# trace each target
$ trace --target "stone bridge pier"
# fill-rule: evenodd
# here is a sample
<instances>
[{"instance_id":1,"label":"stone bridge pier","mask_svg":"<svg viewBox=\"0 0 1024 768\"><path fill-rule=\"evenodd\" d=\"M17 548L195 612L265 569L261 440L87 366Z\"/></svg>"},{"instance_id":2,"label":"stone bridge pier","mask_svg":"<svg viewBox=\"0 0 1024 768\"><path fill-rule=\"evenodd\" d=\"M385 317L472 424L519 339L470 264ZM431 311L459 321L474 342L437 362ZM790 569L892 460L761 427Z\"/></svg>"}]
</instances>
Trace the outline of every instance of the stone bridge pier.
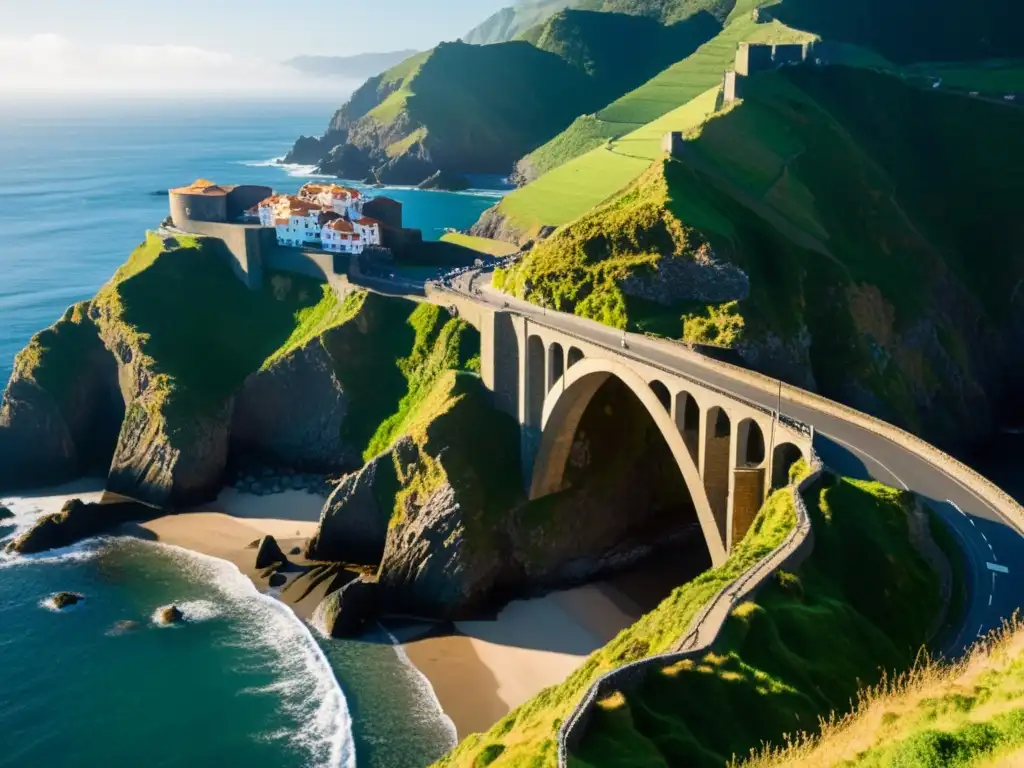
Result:
<instances>
[{"instance_id":1,"label":"stone bridge pier","mask_svg":"<svg viewBox=\"0 0 1024 768\"><path fill-rule=\"evenodd\" d=\"M493 391L498 407L515 417L520 424L523 482L532 500L567 488L565 476L580 422L595 393L611 378L618 379L644 405L670 450L689 491L714 564L720 564L746 532L770 491L786 485L792 464L811 455L812 434L778 419L774 412L703 383L644 360L640 353L603 346L515 313L485 309L471 302L464 316L481 330L481 368L485 385Z\"/></svg>"}]
</instances>

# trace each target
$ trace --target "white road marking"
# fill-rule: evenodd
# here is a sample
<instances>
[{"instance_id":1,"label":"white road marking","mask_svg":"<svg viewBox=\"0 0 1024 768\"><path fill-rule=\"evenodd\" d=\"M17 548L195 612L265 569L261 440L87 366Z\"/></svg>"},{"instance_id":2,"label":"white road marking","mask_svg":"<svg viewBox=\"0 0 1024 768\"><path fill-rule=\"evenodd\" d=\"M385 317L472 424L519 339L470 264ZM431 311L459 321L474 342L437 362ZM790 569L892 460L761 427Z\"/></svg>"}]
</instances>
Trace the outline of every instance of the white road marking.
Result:
<instances>
[{"instance_id":1,"label":"white road marking","mask_svg":"<svg viewBox=\"0 0 1024 768\"><path fill-rule=\"evenodd\" d=\"M993 603L993 596L994 595L990 594L988 604L991 607Z\"/></svg>"},{"instance_id":2,"label":"white road marking","mask_svg":"<svg viewBox=\"0 0 1024 768\"><path fill-rule=\"evenodd\" d=\"M976 526L975 519L974 521L973 517L968 517L969 521L972 526Z\"/></svg>"},{"instance_id":3,"label":"white road marking","mask_svg":"<svg viewBox=\"0 0 1024 768\"><path fill-rule=\"evenodd\" d=\"M985 564L987 568L995 573L999 573L1008 574L1010 570L1006 567L993 562L989 562Z\"/></svg>"},{"instance_id":4,"label":"white road marking","mask_svg":"<svg viewBox=\"0 0 1024 768\"><path fill-rule=\"evenodd\" d=\"M980 637L982 637L983 624L981 625L979 625L977 636Z\"/></svg>"},{"instance_id":5,"label":"white road marking","mask_svg":"<svg viewBox=\"0 0 1024 768\"><path fill-rule=\"evenodd\" d=\"M909 490L909 486L897 475L883 463L867 452L848 443L837 437L831 435L827 435L828 439L832 440L857 453L869 459L885 470L889 474L902 486L904 490Z\"/></svg>"},{"instance_id":6,"label":"white road marking","mask_svg":"<svg viewBox=\"0 0 1024 768\"><path fill-rule=\"evenodd\" d=\"M983 532L980 532L980 534L983 540L987 543L988 543L988 540L986 536Z\"/></svg>"}]
</instances>

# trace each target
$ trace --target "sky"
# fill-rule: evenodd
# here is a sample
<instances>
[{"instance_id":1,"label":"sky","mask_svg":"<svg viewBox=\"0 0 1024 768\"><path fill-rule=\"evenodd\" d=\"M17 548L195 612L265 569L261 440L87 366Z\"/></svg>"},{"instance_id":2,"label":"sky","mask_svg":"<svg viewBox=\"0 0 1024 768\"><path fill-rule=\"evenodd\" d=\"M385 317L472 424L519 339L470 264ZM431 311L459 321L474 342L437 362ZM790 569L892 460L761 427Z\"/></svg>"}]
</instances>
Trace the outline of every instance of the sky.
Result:
<instances>
[{"instance_id":1,"label":"sky","mask_svg":"<svg viewBox=\"0 0 1024 768\"><path fill-rule=\"evenodd\" d=\"M426 50L443 40L454 40L511 0L292 0L56 0L0 0L0 92L44 92L75 90L145 91L283 91L317 87L279 64L296 55L347 55L408 49Z\"/></svg>"}]
</instances>

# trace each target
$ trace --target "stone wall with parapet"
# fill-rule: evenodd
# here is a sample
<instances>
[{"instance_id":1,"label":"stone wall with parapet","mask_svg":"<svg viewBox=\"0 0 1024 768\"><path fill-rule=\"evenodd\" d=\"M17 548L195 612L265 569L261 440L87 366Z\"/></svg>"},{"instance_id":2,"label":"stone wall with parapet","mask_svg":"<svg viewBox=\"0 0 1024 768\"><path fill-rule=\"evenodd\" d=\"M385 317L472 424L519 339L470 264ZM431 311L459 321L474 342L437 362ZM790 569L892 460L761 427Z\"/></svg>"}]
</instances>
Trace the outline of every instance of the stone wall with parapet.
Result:
<instances>
[{"instance_id":1,"label":"stone wall with parapet","mask_svg":"<svg viewBox=\"0 0 1024 768\"><path fill-rule=\"evenodd\" d=\"M881 436L914 453L927 462L941 469L996 510L1019 532L1024 536L1024 507L1007 493L976 471L917 436L887 422L825 397L785 383L779 380L733 364L699 355L682 342L650 339L672 349L679 355L691 357L697 364L725 373L731 377L787 401L806 406L838 418Z\"/></svg>"},{"instance_id":2,"label":"stone wall with parapet","mask_svg":"<svg viewBox=\"0 0 1024 768\"><path fill-rule=\"evenodd\" d=\"M578 747L598 701L614 692L635 690L652 672L688 659L697 661L711 650L725 622L736 606L752 597L780 569L795 570L809 557L813 549L813 533L803 494L819 479L822 469L815 458L815 470L792 489L797 520L795 527L775 550L734 581L722 588L704 607L691 623L688 631L678 642L672 652L645 658L610 671L597 680L558 730L558 768L568 768L570 752Z\"/></svg>"},{"instance_id":3,"label":"stone wall with parapet","mask_svg":"<svg viewBox=\"0 0 1024 768\"><path fill-rule=\"evenodd\" d=\"M232 258L230 265L238 278L249 288L255 290L262 286L264 256L267 252L277 248L276 234L273 229L252 225L189 220L185 222L174 221L177 227L187 233L221 240Z\"/></svg>"}]
</instances>

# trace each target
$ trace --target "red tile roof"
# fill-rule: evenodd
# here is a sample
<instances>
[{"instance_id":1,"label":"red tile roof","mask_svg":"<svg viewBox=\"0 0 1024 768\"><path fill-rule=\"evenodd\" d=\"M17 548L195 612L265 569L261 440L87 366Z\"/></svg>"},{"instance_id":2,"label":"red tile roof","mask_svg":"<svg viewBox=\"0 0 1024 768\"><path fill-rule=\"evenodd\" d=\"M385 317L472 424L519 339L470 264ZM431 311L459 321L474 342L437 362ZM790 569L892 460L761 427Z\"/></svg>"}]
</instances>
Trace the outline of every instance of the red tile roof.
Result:
<instances>
[{"instance_id":1,"label":"red tile roof","mask_svg":"<svg viewBox=\"0 0 1024 768\"><path fill-rule=\"evenodd\" d=\"M354 229L351 223L345 219L341 218L337 218L329 222L326 227L339 232L353 232Z\"/></svg>"}]
</instances>

